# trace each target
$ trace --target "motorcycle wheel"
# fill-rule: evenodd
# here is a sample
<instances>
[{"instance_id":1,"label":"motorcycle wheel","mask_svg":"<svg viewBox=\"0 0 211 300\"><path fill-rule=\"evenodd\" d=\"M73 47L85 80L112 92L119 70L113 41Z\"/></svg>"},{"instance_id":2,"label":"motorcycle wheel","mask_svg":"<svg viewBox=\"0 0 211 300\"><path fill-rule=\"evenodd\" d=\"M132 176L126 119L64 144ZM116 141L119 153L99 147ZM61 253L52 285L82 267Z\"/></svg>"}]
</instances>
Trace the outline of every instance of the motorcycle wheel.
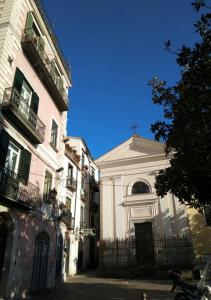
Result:
<instances>
[{"instance_id":1,"label":"motorcycle wheel","mask_svg":"<svg viewBox=\"0 0 211 300\"><path fill-rule=\"evenodd\" d=\"M178 293L174 296L174 300L188 300L189 298L185 295L187 294L180 292L182 293Z\"/></svg>"}]
</instances>

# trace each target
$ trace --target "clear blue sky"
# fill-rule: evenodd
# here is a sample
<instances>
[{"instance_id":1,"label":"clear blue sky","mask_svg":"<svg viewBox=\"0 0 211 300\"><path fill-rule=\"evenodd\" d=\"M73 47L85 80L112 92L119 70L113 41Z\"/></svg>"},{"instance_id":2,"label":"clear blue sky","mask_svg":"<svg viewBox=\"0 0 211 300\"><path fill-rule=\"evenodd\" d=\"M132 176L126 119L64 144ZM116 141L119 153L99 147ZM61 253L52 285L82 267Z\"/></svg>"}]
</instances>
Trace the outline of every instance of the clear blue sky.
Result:
<instances>
[{"instance_id":1,"label":"clear blue sky","mask_svg":"<svg viewBox=\"0 0 211 300\"><path fill-rule=\"evenodd\" d=\"M198 16L193 10L190 0L155 0L151 1L137 0L69 0L52 1L42 0L51 21L54 25L54 29L64 53L71 64L73 86L69 93L71 105L68 114L68 135L84 137L93 157L97 158L130 137L132 133L130 127L134 121L141 126L137 131L140 135L146 138L153 138L149 125L162 117L161 109L152 103L151 89L148 85L149 80L155 75L173 85L179 77L179 70L175 62L176 57L172 54L167 53L164 49L164 41L170 39L175 49L179 49L182 44L192 45L197 38L193 25Z\"/></svg>"}]
</instances>

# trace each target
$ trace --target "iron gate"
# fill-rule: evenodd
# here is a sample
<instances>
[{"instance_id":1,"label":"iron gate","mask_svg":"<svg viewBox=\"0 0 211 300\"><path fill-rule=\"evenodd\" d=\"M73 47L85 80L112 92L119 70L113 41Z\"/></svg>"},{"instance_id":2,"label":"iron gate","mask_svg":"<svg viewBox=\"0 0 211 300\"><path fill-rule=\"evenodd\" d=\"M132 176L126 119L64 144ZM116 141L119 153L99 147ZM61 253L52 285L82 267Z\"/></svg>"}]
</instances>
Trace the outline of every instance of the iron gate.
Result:
<instances>
[{"instance_id":1,"label":"iron gate","mask_svg":"<svg viewBox=\"0 0 211 300\"><path fill-rule=\"evenodd\" d=\"M6 246L8 234L8 229L6 224L5 223L1 223L3 224L0 224L0 281L1 283L2 270L3 272L4 259Z\"/></svg>"},{"instance_id":2,"label":"iron gate","mask_svg":"<svg viewBox=\"0 0 211 300\"><path fill-rule=\"evenodd\" d=\"M49 240L49 236L44 232L40 233L39 233L37 237L35 242L35 246L33 264L32 278L31 291L33 292L47 288L46 287L47 272L48 262Z\"/></svg>"}]
</instances>

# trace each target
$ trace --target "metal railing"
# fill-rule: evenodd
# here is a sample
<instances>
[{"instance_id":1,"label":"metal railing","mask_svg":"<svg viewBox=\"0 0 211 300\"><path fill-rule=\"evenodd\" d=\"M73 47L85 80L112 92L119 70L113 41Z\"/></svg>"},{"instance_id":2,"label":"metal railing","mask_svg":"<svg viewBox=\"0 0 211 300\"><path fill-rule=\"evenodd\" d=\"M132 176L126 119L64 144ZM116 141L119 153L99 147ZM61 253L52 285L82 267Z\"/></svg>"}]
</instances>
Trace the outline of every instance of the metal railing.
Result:
<instances>
[{"instance_id":1,"label":"metal railing","mask_svg":"<svg viewBox=\"0 0 211 300\"><path fill-rule=\"evenodd\" d=\"M14 201L19 202L33 208L40 208L42 204L42 199L39 192L39 187L38 187L33 184L29 182L27 182L20 176L11 170L4 167L5 168L0 168L0 195L13 200Z\"/></svg>"},{"instance_id":2,"label":"metal railing","mask_svg":"<svg viewBox=\"0 0 211 300\"><path fill-rule=\"evenodd\" d=\"M52 26L48 16L42 0L35 0L36 5L37 5L39 10L42 15L44 21L50 36L53 41L56 48L59 54L65 68L67 73L70 77L71 80L71 72L69 63L66 60L66 58L61 48L56 36L54 32L54 30Z\"/></svg>"},{"instance_id":3,"label":"metal railing","mask_svg":"<svg viewBox=\"0 0 211 300\"><path fill-rule=\"evenodd\" d=\"M21 117L24 122L29 125L33 132L34 132L42 139L40 140L44 140L45 130L45 126L43 122L41 121L30 107L26 101L15 88L7 88L4 93L4 95L2 105L3 108L10 107L12 106L15 110L17 114Z\"/></svg>"},{"instance_id":4,"label":"metal railing","mask_svg":"<svg viewBox=\"0 0 211 300\"><path fill-rule=\"evenodd\" d=\"M68 105L68 97L66 92L64 88L61 83L63 81L61 77L57 75L56 74L52 66L53 66L52 63L55 62L54 59L50 59L46 52L45 53L45 49L41 40L43 36L37 36L35 32L32 28L27 28L23 30L22 41L23 42L31 42L39 55L41 60L49 74L49 75L53 81L56 87L63 99L66 104Z\"/></svg>"},{"instance_id":5,"label":"metal railing","mask_svg":"<svg viewBox=\"0 0 211 300\"><path fill-rule=\"evenodd\" d=\"M132 269L138 266L162 267L175 266L191 266L193 263L194 254L193 256L193 246L190 237L187 235L179 237L158 237L154 236L153 240L150 246L143 241L141 248L137 248L137 240L134 238L109 240L101 240L100 245L99 254L100 264L99 266L100 270L104 270L117 271L123 268ZM141 255L146 252L147 251L154 254L154 259L150 258L142 263L138 259L137 254Z\"/></svg>"},{"instance_id":6,"label":"metal railing","mask_svg":"<svg viewBox=\"0 0 211 300\"><path fill-rule=\"evenodd\" d=\"M74 224L74 218L72 218L72 214L70 210L71 209L65 208L64 207L61 211L60 215L60 219L68 226L72 228L73 228Z\"/></svg>"},{"instance_id":7,"label":"metal railing","mask_svg":"<svg viewBox=\"0 0 211 300\"><path fill-rule=\"evenodd\" d=\"M74 178L68 177L67 176L66 185L66 186L68 189L75 190L77 189L77 182Z\"/></svg>"}]
</instances>

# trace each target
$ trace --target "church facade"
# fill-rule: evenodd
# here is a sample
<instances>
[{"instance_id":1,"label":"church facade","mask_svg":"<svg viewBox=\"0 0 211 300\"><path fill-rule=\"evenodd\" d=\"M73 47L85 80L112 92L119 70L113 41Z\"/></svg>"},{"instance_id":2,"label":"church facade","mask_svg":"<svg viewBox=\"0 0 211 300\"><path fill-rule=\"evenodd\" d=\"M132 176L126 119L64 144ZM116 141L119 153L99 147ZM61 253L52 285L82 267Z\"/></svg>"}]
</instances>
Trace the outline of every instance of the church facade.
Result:
<instances>
[{"instance_id":1,"label":"church facade","mask_svg":"<svg viewBox=\"0 0 211 300\"><path fill-rule=\"evenodd\" d=\"M144 138L134 134L131 138L96 160L96 164L100 170L100 232L101 240L119 240L136 239L136 256L139 262L146 263L150 260L156 260L154 246L156 241L160 240L176 242L189 235L189 230L187 210L185 206L180 204L178 200L170 193L163 198L158 197L154 188L155 178L158 171L169 167L169 161L164 152L164 144ZM162 249L157 250L162 252Z\"/></svg>"}]
</instances>

